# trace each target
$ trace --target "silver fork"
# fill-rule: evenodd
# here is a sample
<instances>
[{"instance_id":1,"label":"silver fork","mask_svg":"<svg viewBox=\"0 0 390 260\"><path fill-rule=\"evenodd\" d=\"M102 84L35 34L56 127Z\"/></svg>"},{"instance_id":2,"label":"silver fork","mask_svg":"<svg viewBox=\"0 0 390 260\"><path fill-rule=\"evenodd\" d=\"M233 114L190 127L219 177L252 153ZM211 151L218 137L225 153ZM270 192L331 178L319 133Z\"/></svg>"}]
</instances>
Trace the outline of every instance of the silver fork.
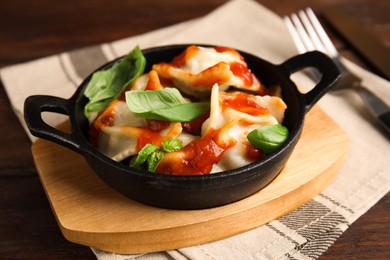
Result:
<instances>
[{"instance_id":1,"label":"silver fork","mask_svg":"<svg viewBox=\"0 0 390 260\"><path fill-rule=\"evenodd\" d=\"M290 17L286 16L284 18L285 23L294 41L299 53L303 53L316 50L324 53L331 57L340 71L341 77L336 87L332 91L337 90L354 89L361 97L371 112L378 120L385 129L390 133L390 107L373 93L363 86L362 86L360 78L350 72L343 64L338 52L318 20L318 19L310 7L305 10L298 11L298 14L292 13ZM311 71L311 75L315 80L319 80L320 76L315 70Z\"/></svg>"}]
</instances>

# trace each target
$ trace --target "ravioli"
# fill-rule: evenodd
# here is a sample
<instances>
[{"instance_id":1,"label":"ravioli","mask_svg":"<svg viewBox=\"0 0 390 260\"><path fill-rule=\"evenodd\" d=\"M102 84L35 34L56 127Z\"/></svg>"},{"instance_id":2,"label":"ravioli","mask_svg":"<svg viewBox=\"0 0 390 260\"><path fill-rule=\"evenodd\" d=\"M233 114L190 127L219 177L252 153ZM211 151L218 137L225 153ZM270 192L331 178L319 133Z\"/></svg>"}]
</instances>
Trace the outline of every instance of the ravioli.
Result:
<instances>
[{"instance_id":1,"label":"ravioli","mask_svg":"<svg viewBox=\"0 0 390 260\"><path fill-rule=\"evenodd\" d=\"M114 100L104 112L99 116L97 118L90 127L90 140L99 150L101 152L115 161L121 161L138 153L141 148L148 143L152 143L156 145L161 145L162 142L171 138L179 136L182 131L182 127L180 123L171 122L167 124L162 128L158 129L148 126L148 121L136 115L130 111L124 101Z\"/></svg>"},{"instance_id":2,"label":"ravioli","mask_svg":"<svg viewBox=\"0 0 390 260\"><path fill-rule=\"evenodd\" d=\"M193 175L206 174L235 169L246 165L262 158L263 154L247 141L247 135L252 131L263 126L281 124L283 121L286 105L280 97L267 95L264 87L248 67L242 56L235 50L223 47L209 48L190 46L183 53L176 57L169 63L160 63L152 65L152 70L140 76L126 91L151 91L174 87L187 96L188 103L197 100L205 101L210 103L210 112L203 115L189 122L175 122L146 119L139 115L132 112L127 105L123 94L119 99L112 101L108 107L98 115L91 125L89 134L91 143L101 152L112 159L118 161L132 161L148 143L161 146L163 142L173 138L179 139L184 147L176 151L166 153L159 163L156 169L156 173L178 175Z\"/></svg>"},{"instance_id":3,"label":"ravioli","mask_svg":"<svg viewBox=\"0 0 390 260\"><path fill-rule=\"evenodd\" d=\"M263 92L264 88L260 82L248 67L242 56L234 49L223 47L209 48L194 46L189 46L182 54L178 56L170 63L161 63L153 65L153 69L157 72L160 77L172 82L172 85L188 95L196 97L202 97L209 96L213 85L218 84L221 90L226 90L231 87L255 92L259 94Z\"/></svg>"},{"instance_id":4,"label":"ravioli","mask_svg":"<svg viewBox=\"0 0 390 260\"><path fill-rule=\"evenodd\" d=\"M264 96L256 96L249 94L240 92L228 93L219 91L218 85L214 85L211 95L211 108L210 117L204 123L202 127L202 135L213 129L223 129L220 134L219 138L225 142L233 141L237 144L226 150L218 163L218 168L222 170L229 170L244 166L259 158L250 158L247 154L249 144L246 137L251 131L265 125L272 125L280 123L283 117L284 111L286 107L285 103L278 97ZM271 111L275 113L277 117L272 114Z\"/></svg>"}]
</instances>

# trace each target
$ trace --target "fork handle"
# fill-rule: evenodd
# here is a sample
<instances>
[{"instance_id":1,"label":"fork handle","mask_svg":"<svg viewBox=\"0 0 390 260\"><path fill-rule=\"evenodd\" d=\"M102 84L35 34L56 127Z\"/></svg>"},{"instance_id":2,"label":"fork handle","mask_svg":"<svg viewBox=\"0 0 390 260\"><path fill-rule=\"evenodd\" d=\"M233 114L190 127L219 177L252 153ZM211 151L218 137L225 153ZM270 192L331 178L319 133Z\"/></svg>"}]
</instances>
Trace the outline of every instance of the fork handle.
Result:
<instances>
[{"instance_id":1,"label":"fork handle","mask_svg":"<svg viewBox=\"0 0 390 260\"><path fill-rule=\"evenodd\" d=\"M369 109L371 113L375 116L385 129L390 133L390 107L383 101L373 93L364 87L362 86L358 86L355 88Z\"/></svg>"},{"instance_id":2,"label":"fork handle","mask_svg":"<svg viewBox=\"0 0 390 260\"><path fill-rule=\"evenodd\" d=\"M327 93L330 89L334 87L340 77L339 71L331 58L324 54L318 51L312 51L299 55L295 56L289 59L283 63L279 65L280 69L287 75L289 76L295 72L299 71L306 68L316 68L322 76L320 80L311 90L306 93L299 93L303 96L303 101L305 104L305 111L308 112L319 99Z\"/></svg>"}]
</instances>

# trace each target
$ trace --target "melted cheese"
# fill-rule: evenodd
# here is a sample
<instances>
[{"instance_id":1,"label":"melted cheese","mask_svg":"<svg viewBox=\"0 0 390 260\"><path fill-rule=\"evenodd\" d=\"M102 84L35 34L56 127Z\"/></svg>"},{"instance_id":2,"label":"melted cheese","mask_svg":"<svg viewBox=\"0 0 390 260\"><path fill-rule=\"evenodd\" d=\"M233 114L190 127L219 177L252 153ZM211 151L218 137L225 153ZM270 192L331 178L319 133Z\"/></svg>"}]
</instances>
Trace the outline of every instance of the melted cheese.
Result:
<instances>
[{"instance_id":1,"label":"melted cheese","mask_svg":"<svg viewBox=\"0 0 390 260\"><path fill-rule=\"evenodd\" d=\"M229 98L234 100L234 96L240 96L240 102L238 106L232 102L234 109L230 107L228 102L225 108L221 104L227 93L220 92L218 86L215 84L212 90L210 103L211 105L210 117L204 123L202 127L202 136L213 129L221 129L219 138L222 140L235 140L236 144L225 152L218 164L218 168L225 170L234 169L248 164L254 160L247 157L245 153L248 143L246 137L250 132L262 126L268 125L279 124L278 120L282 120L286 106L284 102L278 97L260 96L253 96L248 94L238 93L229 94ZM247 102L243 102L241 95L246 96L248 100L256 102L255 103ZM259 115L251 115L255 112L250 108L254 108L260 111ZM250 111L251 114L246 113L241 111ZM248 109L244 106L248 104ZM278 118L273 115L274 112Z\"/></svg>"},{"instance_id":2,"label":"melted cheese","mask_svg":"<svg viewBox=\"0 0 390 260\"><path fill-rule=\"evenodd\" d=\"M89 136L98 139L92 141L100 152L113 159L113 160L120 161L133 155L137 154L142 147L148 143L159 145L164 141L174 137L178 137L182 132L182 127L180 123L170 123L167 128L163 129L160 131L153 131L147 128L147 124L146 120L131 112L124 101L115 100L110 105L94 122L90 128L90 133L96 133ZM185 135L183 139L187 141L189 137Z\"/></svg>"},{"instance_id":3,"label":"melted cheese","mask_svg":"<svg viewBox=\"0 0 390 260\"><path fill-rule=\"evenodd\" d=\"M153 69L158 73L160 77L167 79L177 88L188 95L199 97L209 96L213 84L218 84L221 90L226 90L231 87L253 91L259 93L263 92L263 88L258 79L250 71L242 56L235 50L228 48L207 48L194 46L190 46L187 50L177 57L170 63L161 63L153 65Z\"/></svg>"},{"instance_id":4,"label":"melted cheese","mask_svg":"<svg viewBox=\"0 0 390 260\"><path fill-rule=\"evenodd\" d=\"M248 151L256 150L247 140L248 133L262 126L282 123L286 105L280 97L263 95L263 88L257 78L251 73L242 57L237 51L227 48L207 48L190 46L187 50L177 57L170 63L163 63L155 64L150 72L139 77L130 88L130 90L154 90L174 86L184 93L211 101L209 117L205 115L193 125L170 122L147 120L140 117L129 110L123 98L113 101L104 111L100 113L90 127L90 140L102 153L116 161L121 161L138 153L145 144L150 143L160 146L162 142L173 137L182 140L184 148L178 151L165 154L156 171L160 173L185 175L194 174L205 174L234 169L248 164L259 158L260 154L256 151L250 156ZM238 89L251 90L253 94L245 92L226 92L232 86ZM192 131L201 134L197 136L183 131L183 127ZM192 128L196 125L198 130Z\"/></svg>"}]
</instances>

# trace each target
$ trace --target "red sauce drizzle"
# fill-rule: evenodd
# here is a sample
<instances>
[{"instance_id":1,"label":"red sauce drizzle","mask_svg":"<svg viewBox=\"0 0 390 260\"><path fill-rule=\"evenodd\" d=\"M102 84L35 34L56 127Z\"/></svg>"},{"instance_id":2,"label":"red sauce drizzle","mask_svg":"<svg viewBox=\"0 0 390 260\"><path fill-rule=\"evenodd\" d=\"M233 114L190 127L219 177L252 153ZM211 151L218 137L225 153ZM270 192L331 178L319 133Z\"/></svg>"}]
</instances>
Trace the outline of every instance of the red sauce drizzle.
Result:
<instances>
[{"instance_id":1,"label":"red sauce drizzle","mask_svg":"<svg viewBox=\"0 0 390 260\"><path fill-rule=\"evenodd\" d=\"M159 77L156 71L155 70L151 70L148 75L148 80L147 84L145 88L145 90L158 90L162 88L159 78Z\"/></svg>"},{"instance_id":2,"label":"red sauce drizzle","mask_svg":"<svg viewBox=\"0 0 390 260\"><path fill-rule=\"evenodd\" d=\"M211 114L207 113L203 115L196 118L189 122L186 122L182 123L183 130L188 133L194 135L200 136L201 134L201 129L202 125L206 119L208 119L210 115Z\"/></svg>"},{"instance_id":3,"label":"red sauce drizzle","mask_svg":"<svg viewBox=\"0 0 390 260\"><path fill-rule=\"evenodd\" d=\"M235 55L240 57L241 60L244 60L244 58L234 49L228 47L222 46L219 46L215 47L215 50L220 53L227 52L229 52Z\"/></svg>"},{"instance_id":4,"label":"red sauce drizzle","mask_svg":"<svg viewBox=\"0 0 390 260\"><path fill-rule=\"evenodd\" d=\"M261 151L249 143L246 145L245 146L245 157L251 160L257 160L263 157L263 155Z\"/></svg>"},{"instance_id":5,"label":"red sauce drizzle","mask_svg":"<svg viewBox=\"0 0 390 260\"><path fill-rule=\"evenodd\" d=\"M176 152L166 154L164 158L157 167L156 172L164 174L181 175L197 175L208 174L211 172L213 164L217 163L221 158L223 154L229 147L233 146L236 143L233 139L231 142L225 143L218 142L218 137L220 130L211 131L202 138L198 140L193 141L182 149Z\"/></svg>"},{"instance_id":6,"label":"red sauce drizzle","mask_svg":"<svg viewBox=\"0 0 390 260\"><path fill-rule=\"evenodd\" d=\"M197 46L191 45L193 46L190 46L183 52L179 55L174 58L170 64L175 67L179 67L177 68L184 67L186 63L186 62L194 56L195 56L199 49Z\"/></svg>"},{"instance_id":7,"label":"red sauce drizzle","mask_svg":"<svg viewBox=\"0 0 390 260\"><path fill-rule=\"evenodd\" d=\"M228 47L227 47L220 46L215 48L216 51L221 53L224 52L230 52L238 57L242 62L243 63L237 62L230 63L230 69L233 74L237 77L241 78L246 86L252 86L254 82L254 76L250 69L248 67L244 60L243 56L237 51Z\"/></svg>"},{"instance_id":8,"label":"red sauce drizzle","mask_svg":"<svg viewBox=\"0 0 390 260\"><path fill-rule=\"evenodd\" d=\"M224 93L220 92L220 103L222 110L224 110L228 107L241 112L254 116L265 114L269 112L267 108L260 105L254 95L247 94L242 92L238 93Z\"/></svg>"},{"instance_id":9,"label":"red sauce drizzle","mask_svg":"<svg viewBox=\"0 0 390 260\"><path fill-rule=\"evenodd\" d=\"M216 82L220 85L224 83L230 79L230 74L225 72L229 69L227 64L223 62L221 62L216 64L215 65L204 70L198 74L197 75L196 82L195 80L194 85L199 86L207 86L211 88Z\"/></svg>"},{"instance_id":10,"label":"red sauce drizzle","mask_svg":"<svg viewBox=\"0 0 390 260\"><path fill-rule=\"evenodd\" d=\"M95 147L98 147L99 135L99 133L103 127L110 127L114 125L115 115L115 110L112 108L115 106L109 106L107 109L102 112L101 113L92 124L89 129L89 140L91 144ZM114 101L112 102L116 102L118 101Z\"/></svg>"},{"instance_id":11,"label":"red sauce drizzle","mask_svg":"<svg viewBox=\"0 0 390 260\"><path fill-rule=\"evenodd\" d=\"M119 96L118 100L126 102L126 92L132 89L129 87L127 88L125 88L121 93L120 98Z\"/></svg>"},{"instance_id":12,"label":"red sauce drizzle","mask_svg":"<svg viewBox=\"0 0 390 260\"><path fill-rule=\"evenodd\" d=\"M167 128L170 124L170 122L168 121L158 120L146 119L146 127L151 130L155 132L159 132Z\"/></svg>"},{"instance_id":13,"label":"red sauce drizzle","mask_svg":"<svg viewBox=\"0 0 390 260\"><path fill-rule=\"evenodd\" d=\"M160 136L160 134L147 128L139 127L137 128L140 130L140 134L138 135L137 142L137 147L138 151L140 150L146 145L150 143L155 145L160 146L163 141L165 140L164 137Z\"/></svg>"},{"instance_id":14,"label":"red sauce drizzle","mask_svg":"<svg viewBox=\"0 0 390 260\"><path fill-rule=\"evenodd\" d=\"M252 72L249 70L246 64L238 63L239 62L235 62L230 64L230 69L235 76L241 78L246 86L252 86L252 85L254 81Z\"/></svg>"}]
</instances>

